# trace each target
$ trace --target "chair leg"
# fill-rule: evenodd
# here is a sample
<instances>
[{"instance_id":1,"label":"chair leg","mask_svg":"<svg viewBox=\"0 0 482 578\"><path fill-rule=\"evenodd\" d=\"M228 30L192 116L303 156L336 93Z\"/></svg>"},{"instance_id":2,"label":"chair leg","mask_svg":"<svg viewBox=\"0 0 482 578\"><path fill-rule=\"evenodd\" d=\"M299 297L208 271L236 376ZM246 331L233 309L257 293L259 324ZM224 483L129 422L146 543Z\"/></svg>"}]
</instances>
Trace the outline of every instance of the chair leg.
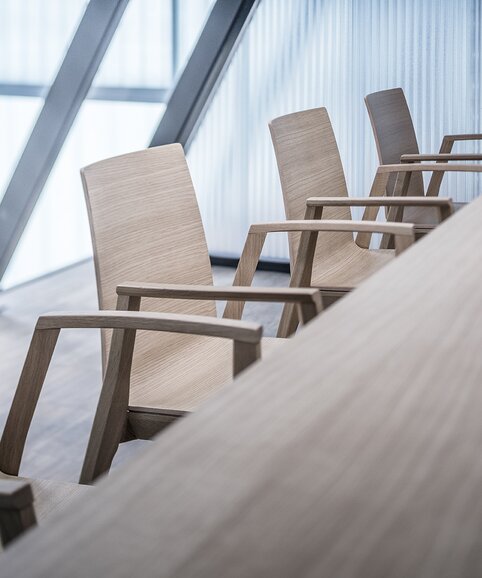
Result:
<instances>
[{"instance_id":1,"label":"chair leg","mask_svg":"<svg viewBox=\"0 0 482 578\"><path fill-rule=\"evenodd\" d=\"M113 459L124 434L127 424L127 414L129 398L130 377L136 330L115 329L113 332L108 363L99 401L92 428L79 482L83 484L90 484L99 476L109 470Z\"/></svg>"}]
</instances>

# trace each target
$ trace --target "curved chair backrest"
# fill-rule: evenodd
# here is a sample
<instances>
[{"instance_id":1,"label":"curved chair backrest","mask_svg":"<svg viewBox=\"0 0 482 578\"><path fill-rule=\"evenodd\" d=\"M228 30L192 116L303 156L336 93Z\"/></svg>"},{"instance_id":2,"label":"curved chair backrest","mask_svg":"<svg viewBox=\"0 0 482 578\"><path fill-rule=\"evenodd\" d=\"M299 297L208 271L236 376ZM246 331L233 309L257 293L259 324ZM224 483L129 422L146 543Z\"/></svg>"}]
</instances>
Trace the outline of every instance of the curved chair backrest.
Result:
<instances>
[{"instance_id":1,"label":"curved chair backrest","mask_svg":"<svg viewBox=\"0 0 482 578\"><path fill-rule=\"evenodd\" d=\"M269 126L278 166L287 220L303 219L305 215L306 201L309 197L336 196L347 197L348 195L343 168L337 144L328 113L325 108L317 108L290 114L274 119ZM329 254L345 243L355 242L351 233L320 233L315 258L315 262L323 258L322 254ZM346 207L326 208L323 212L323 218L332 219L351 219L350 209ZM299 240L299 233L291 233L290 238L290 255L292 266Z\"/></svg>"},{"instance_id":2,"label":"curved chair backrest","mask_svg":"<svg viewBox=\"0 0 482 578\"><path fill-rule=\"evenodd\" d=\"M404 154L419 154L419 149L410 111L402 88L395 88L370 94L365 97L365 101L374 135L380 164L400 164L400 157ZM424 195L424 186L421 174L414 174L411 179L407 195L412 196ZM389 181L387 188L389 194L393 194L395 183L395 175Z\"/></svg>"},{"instance_id":3,"label":"curved chair backrest","mask_svg":"<svg viewBox=\"0 0 482 578\"><path fill-rule=\"evenodd\" d=\"M182 147L179 143L146 149L101 161L81 169L81 173L88 209L94 252L99 304L100 309L114 309L116 305L116 285L126 281L213 285L212 273L204 231L195 193ZM215 301L202 301L143 299L142 309L156 311L216 316ZM137 336L132 377L146 358L155 359L157 350L175 345L171 342L186 337L173 334L158 335L147 333ZM104 365L108 348L108 334L103 330Z\"/></svg>"}]
</instances>

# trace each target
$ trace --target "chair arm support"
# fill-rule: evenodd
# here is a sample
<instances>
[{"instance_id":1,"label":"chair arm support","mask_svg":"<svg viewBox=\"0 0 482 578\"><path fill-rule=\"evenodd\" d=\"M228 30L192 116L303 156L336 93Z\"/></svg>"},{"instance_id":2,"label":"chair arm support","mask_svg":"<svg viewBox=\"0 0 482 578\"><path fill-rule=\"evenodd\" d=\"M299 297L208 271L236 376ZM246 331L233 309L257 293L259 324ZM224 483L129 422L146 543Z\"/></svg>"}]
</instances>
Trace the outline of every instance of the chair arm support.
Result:
<instances>
[{"instance_id":1,"label":"chair arm support","mask_svg":"<svg viewBox=\"0 0 482 578\"><path fill-rule=\"evenodd\" d=\"M400 161L403 163L407 162L407 163L423 161L440 161L444 162L449 161L475 161L482 160L482 154L467 154L463 153L451 154L445 153L443 154L405 154L400 157Z\"/></svg>"},{"instance_id":2,"label":"chair arm support","mask_svg":"<svg viewBox=\"0 0 482 578\"><path fill-rule=\"evenodd\" d=\"M140 297L180 299L242 301L256 301L302 303L319 303L319 290L308 288L241 287L233 286L226 287L145 283L124 282L117 287L117 294Z\"/></svg>"},{"instance_id":3,"label":"chair arm support","mask_svg":"<svg viewBox=\"0 0 482 578\"><path fill-rule=\"evenodd\" d=\"M221 319L215 317L152 312L117 311L104 311L89 313L48 313L39 317L36 329L41 330L57 330L65 328L90 328L148 330L200 335L230 339L244 343L255 344L261 342L262 332L262 326L256 323Z\"/></svg>"},{"instance_id":4,"label":"chair arm support","mask_svg":"<svg viewBox=\"0 0 482 578\"><path fill-rule=\"evenodd\" d=\"M425 163L421 164L413 164L407 163L405 164L396 164L380 165L377 170L377 174L392 173L398 173L421 172L425 171L434 172L482 172L482 165L468 164L465 165L461 164L453 164L439 163L429 164Z\"/></svg>"},{"instance_id":5,"label":"chair arm support","mask_svg":"<svg viewBox=\"0 0 482 578\"><path fill-rule=\"evenodd\" d=\"M444 135L444 140L453 141L475 140L482 140L482 134L473 134L469 133L467 134L460 134Z\"/></svg>"},{"instance_id":6,"label":"chair arm support","mask_svg":"<svg viewBox=\"0 0 482 578\"><path fill-rule=\"evenodd\" d=\"M36 519L33 506L34 498L30 483L24 480L6 479L0 479L0 535L2 544L5 546L30 527L36 524Z\"/></svg>"},{"instance_id":7,"label":"chair arm support","mask_svg":"<svg viewBox=\"0 0 482 578\"><path fill-rule=\"evenodd\" d=\"M371 206L379 207L388 206L386 207L395 206L400 207L423 206L443 207L450 208L453 213L453 203L451 198L432 198L417 196L389 197L385 197L364 197L360 198L354 197L311 197L306 200L306 205L315 207L342 206L362 206L360 207Z\"/></svg>"},{"instance_id":8,"label":"chair arm support","mask_svg":"<svg viewBox=\"0 0 482 578\"><path fill-rule=\"evenodd\" d=\"M294 220L287 221L260 223L251 225L249 232L251 234L264 234L272 232L301 232L305 231L318 232L354 232L385 233L397 236L414 238L414 225L406 223L383 223L375 221L330 220Z\"/></svg>"}]
</instances>

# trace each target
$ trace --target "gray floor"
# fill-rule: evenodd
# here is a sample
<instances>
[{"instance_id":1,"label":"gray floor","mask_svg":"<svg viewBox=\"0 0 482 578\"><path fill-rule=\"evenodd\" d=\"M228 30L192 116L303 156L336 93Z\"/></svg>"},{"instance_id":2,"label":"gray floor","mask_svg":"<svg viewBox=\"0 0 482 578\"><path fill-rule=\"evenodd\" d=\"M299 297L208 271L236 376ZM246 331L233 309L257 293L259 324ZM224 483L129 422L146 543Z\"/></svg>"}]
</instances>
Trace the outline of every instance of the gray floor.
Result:
<instances>
[{"instance_id":1,"label":"gray floor","mask_svg":"<svg viewBox=\"0 0 482 578\"><path fill-rule=\"evenodd\" d=\"M100 341L98 332L91 330L71 330L62 332L32 426L28 440L21 471L25 475L77 481L100 388ZM97 309L97 303L93 263L90 261L0 294L0 345L2 353L0 359L0 424L2 428L10 405L36 320L39 315L48 311L77 311ZM265 335L274 335L281 310L279 305L248 304L243 318L257 321L265 326ZM255 285L278 286L287 286L289 275L276 273L258 272L255 278ZM214 272L216 285L231 285L234 269L215 267ZM128 458L144 444L150 442L133 442L123 445L116 461L117 465Z\"/></svg>"}]
</instances>

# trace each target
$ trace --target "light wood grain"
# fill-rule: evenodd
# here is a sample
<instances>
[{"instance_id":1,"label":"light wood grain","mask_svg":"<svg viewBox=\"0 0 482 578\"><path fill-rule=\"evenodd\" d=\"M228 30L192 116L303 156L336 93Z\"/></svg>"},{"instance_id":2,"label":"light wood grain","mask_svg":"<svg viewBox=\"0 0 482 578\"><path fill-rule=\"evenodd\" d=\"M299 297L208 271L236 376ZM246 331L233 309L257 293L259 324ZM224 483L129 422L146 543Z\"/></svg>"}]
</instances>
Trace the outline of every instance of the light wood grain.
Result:
<instances>
[{"instance_id":1,"label":"light wood grain","mask_svg":"<svg viewBox=\"0 0 482 578\"><path fill-rule=\"evenodd\" d=\"M16 392L7 419L0 442L0 474L7 477L6 486L14 485L11 476L18 476L21 461L31 423L58 338L61 329L78 328L105 328L114 329L107 368L80 478L81 483L91 483L95 478L109 470L113 458L126 430L131 368L136 330L167 332L223 338L233 341L233 372L235 376L259 358L262 328L259 324L208 317L131 311L105 311L90 313L65 313L59 312L43 315L38 319ZM0 495L0 529L3 543L7 544L23 531L36 522L31 500L23 507L17 507L20 498L25 502L25 496L32 496L29 485L24 485L16 492L7 492L8 487ZM66 487L61 485L59 497L49 495L49 500L62 502Z\"/></svg>"},{"instance_id":2,"label":"light wood grain","mask_svg":"<svg viewBox=\"0 0 482 578\"><path fill-rule=\"evenodd\" d=\"M400 156L400 162L408 162L431 161L470 161L482 160L482 154L457 153L459 154L445 154L405 154Z\"/></svg>"},{"instance_id":3,"label":"light wood grain","mask_svg":"<svg viewBox=\"0 0 482 578\"><path fill-rule=\"evenodd\" d=\"M312 198L339 198L341 202L328 204L317 217L326 220L351 220L348 193L342 164L336 140L327 110L323 107L285 115L270 122L270 131L278 166L286 216L289 221L297 221L307 217L306 200ZM352 233L347 230L347 234L326 231L319 234L311 266L304 261L299 263L300 272L295 272L301 234L293 231L289 233L292 280L320 288L328 298L329 293L346 294L393 259L394 253L391 249L377 250L368 250L368 245L359 243L360 239L371 238L371 233L358 232L355 243ZM292 306L286 304L277 334L281 336L289 335L297 327ZM376 210L374 219L368 219L364 214L363 221L376 220ZM325 306L334 301L330 297L325 302ZM311 242L307 237L304 252ZM311 279L306 279L309 268Z\"/></svg>"},{"instance_id":4,"label":"light wood grain","mask_svg":"<svg viewBox=\"0 0 482 578\"><path fill-rule=\"evenodd\" d=\"M414 173L426 171L443 173L448 172L482 172L482 165L470 164L429 164L425 163L415 164L402 164L398 163L396 164L390 164L382 165L377 169L379 173L392 173L396 174L401 173Z\"/></svg>"},{"instance_id":5,"label":"light wood grain","mask_svg":"<svg viewBox=\"0 0 482 578\"><path fill-rule=\"evenodd\" d=\"M319 303L319 292L309 288L293 288L287 289L276 287L257 288L249 286L245 287L233 286L228 287L210 286L176 285L148 283L124 282L117 286L117 294L142 297L189 299L237 300L242 301L257 301L307 303Z\"/></svg>"},{"instance_id":6,"label":"light wood grain","mask_svg":"<svg viewBox=\"0 0 482 578\"><path fill-rule=\"evenodd\" d=\"M289 114L275 119L269 125L278 167L287 221L298 221L306 217L306 202L309 197L336 197L348 200L348 193L342 164L336 140L327 110L323 107ZM394 255L393 251L369 251L355 243L352 233L348 230L344 233L327 231L319 233L313 260L310 285L330 291L341 289L345 292L349 291L393 259ZM323 211L323 219L349 221L351 217L349 205L326 207ZM301 232L289 232L291 270L294 275L296 261ZM288 325L293 328L293 322L286 323L287 312L291 312L294 308L286 306L280 328L284 332Z\"/></svg>"},{"instance_id":7,"label":"light wood grain","mask_svg":"<svg viewBox=\"0 0 482 578\"><path fill-rule=\"evenodd\" d=\"M53 312L40 316L37 325L37 330L51 330L63 328L89 328L132 329L161 332L165 332L223 338L249 343L259 343L262 335L262 328L258 323L229 320L200 316L151 312L122 311L116 310L114 311L84 312Z\"/></svg>"},{"instance_id":8,"label":"light wood grain","mask_svg":"<svg viewBox=\"0 0 482 578\"><path fill-rule=\"evenodd\" d=\"M412 224L401 224L378 222L374 221L370 222L364 221L340 220L291 220L286 221L259 223L250 226L250 233L256 233L306 231L355 232L359 231L377 233L388 233L401 236L413 237L414 232L414 228Z\"/></svg>"},{"instance_id":9,"label":"light wood grain","mask_svg":"<svg viewBox=\"0 0 482 578\"><path fill-rule=\"evenodd\" d=\"M385 233L395 236L396 249L394 253L398 254L410 246L415 239L415 231L413 225L362 221L340 220L316 220L308 218L320 216L322 211L312 210L309 206L304 220L295 220L265 223L258 223L250 226L246 242L239 262L234 281L236 285L251 284L264 244L267 234L274 232L295 232L306 233L311 232L317 234L307 237L303 242L303 234L297 248L298 254L298 265L293 266L290 284L291 290L302 285L310 286L314 261L314 254L318 235L328 232L340 234L347 232ZM284 338L289 336L295 331L298 324L298 319L312 319L312 312L321 310L321 304L313 299L314 308L310 306L300 310L299 314L295 317L294 299L289 300L285 299L286 305L283 312L278 331L278 337ZM326 305L330 304L353 287L327 285L318 287ZM224 317L239 319L243 313L244 303L234 304L228 303L225 309Z\"/></svg>"},{"instance_id":10,"label":"light wood grain","mask_svg":"<svg viewBox=\"0 0 482 578\"><path fill-rule=\"evenodd\" d=\"M314 197L308 198L306 202L307 206L316 206L320 207L331 206L402 206L406 207L411 206L425 206L442 207L447 208L453 211L453 203L451 199L446 198L406 197L351 197L347 198L333 197Z\"/></svg>"},{"instance_id":11,"label":"light wood grain","mask_svg":"<svg viewBox=\"0 0 482 578\"><path fill-rule=\"evenodd\" d=\"M211 267L203 227L195 193L182 147L176 144L144 150L101 161L82 169L82 178L88 206L94 250L100 309L114 308L117 298L116 287L128 279L139 285L150 284L170 286L170 297L153 295L142 299L142 309L173 314L212 316L214 324L216 315ZM167 334L154 336L141 332L136 337L131 376L129 406L134 407L152 407L168 417L194 410L203 402L231 381L233 367L239 366L232 356L232 347L192 335ZM284 297L304 302L306 295L290 295L285 290ZM103 332L103 351L108 352L110 335ZM191 299L186 298L186 286L193 286ZM195 291L198 286L206 287L203 294ZM247 291L246 296L252 298L256 291ZM268 295L259 292L260 300Z\"/></svg>"},{"instance_id":12,"label":"light wood grain","mask_svg":"<svg viewBox=\"0 0 482 578\"><path fill-rule=\"evenodd\" d=\"M482 140L482 134L478 133L469 133L465 134L460 134L444 135L443 140L450 142L469 140Z\"/></svg>"},{"instance_id":13,"label":"light wood grain","mask_svg":"<svg viewBox=\"0 0 482 578\"><path fill-rule=\"evenodd\" d=\"M482 552L480 548L482 464L478 458L482 441L482 387L482 336L477 321L482 305L481 279L482 198L467 206L284 344L282 351L248 370L232 386L157 439L142 457L98 486L95 493L44 528L24 537L2 557L3 576L112 576L251 577L276 576L280 578L330 576L410 578L414 576L476 578L482 574Z\"/></svg>"},{"instance_id":14,"label":"light wood grain","mask_svg":"<svg viewBox=\"0 0 482 578\"><path fill-rule=\"evenodd\" d=\"M365 102L373 131L380 164L382 165L399 163L402 155L407 154L420 154L416 135L410 111L403 90L399 87L370 94L365 97ZM407 196L425 196L422 176L418 174L412 179ZM392 175L387 186L388 195L394 195L396 176ZM411 222L418 222L411 219L412 215L408 213L406 219Z\"/></svg>"},{"instance_id":15,"label":"light wood grain","mask_svg":"<svg viewBox=\"0 0 482 578\"><path fill-rule=\"evenodd\" d=\"M28 437L21 465L20 474L29 477L77 482L92 425L102 383L100 356L100 336L98 330L70 330L61 332ZM0 357L0 373L2 380L0 391L0 433L3 428L15 391L35 325L39 316L46 311L46 305L54 310L92 311L97 309L95 274L93 261L89 260L73 267L24 285L0 293L0 345L6 353ZM281 308L278 303L249 304L242 318L264 325L264 334L271 336L276 334ZM289 282L289 274L261 271L256 273L254 283L263 287L271 285L286 287ZM123 463L141 450L145 444L136 442L122 446L114 461L114 468ZM235 269L213 267L214 281L223 286L232 284ZM55 419L52 419L51 407L56 409Z\"/></svg>"},{"instance_id":16,"label":"light wood grain","mask_svg":"<svg viewBox=\"0 0 482 578\"><path fill-rule=\"evenodd\" d=\"M5 546L20 535L25 531L36 524L36 518L33 506L34 499L30 483L23 481L2 479L0 482L0 534L2 545Z\"/></svg>"},{"instance_id":17,"label":"light wood grain","mask_svg":"<svg viewBox=\"0 0 482 578\"><path fill-rule=\"evenodd\" d=\"M450 160L482 160L482 154L462 154L450 155L454 143L458 140L478 140L482 138L480 134L446 135L443 139L438 155L428 154L420 154L411 114L403 91L400 87L370 94L366 96L365 101L374 134L380 164L392 164L402 162L413 162L435 160L443 164ZM445 171L439 168L433 173L425 195L429 197L438 195ZM426 209L422 211L407 211L404 218L409 222L418 223L419 218L426 222L431 222L432 217ZM425 192L423 181L420 175L415 175L406 194L424 196ZM391 176L388 183L388 194L394 194L396 178Z\"/></svg>"}]
</instances>

